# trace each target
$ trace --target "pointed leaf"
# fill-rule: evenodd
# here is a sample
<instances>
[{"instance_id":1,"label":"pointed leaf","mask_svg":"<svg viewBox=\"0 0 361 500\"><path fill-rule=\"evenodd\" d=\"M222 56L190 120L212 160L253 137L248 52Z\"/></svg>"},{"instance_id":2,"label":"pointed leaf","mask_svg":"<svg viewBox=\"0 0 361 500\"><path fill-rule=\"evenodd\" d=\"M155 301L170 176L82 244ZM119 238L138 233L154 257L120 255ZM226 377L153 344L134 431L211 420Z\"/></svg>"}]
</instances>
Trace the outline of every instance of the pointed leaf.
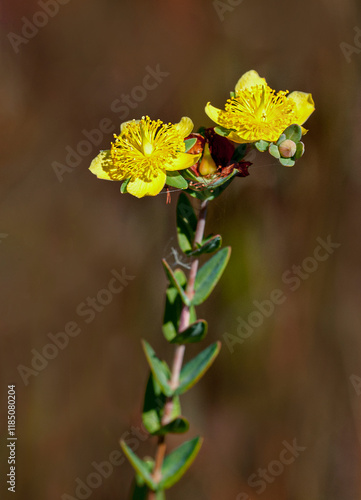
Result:
<instances>
[{"instance_id":1,"label":"pointed leaf","mask_svg":"<svg viewBox=\"0 0 361 500\"><path fill-rule=\"evenodd\" d=\"M218 252L201 267L197 274L195 282L195 293L191 303L194 305L198 305L205 301L215 287L227 265L231 251L230 247L225 247Z\"/></svg>"},{"instance_id":2,"label":"pointed leaf","mask_svg":"<svg viewBox=\"0 0 361 500\"><path fill-rule=\"evenodd\" d=\"M160 360L156 355L149 343L142 339L143 348L150 367L152 372L155 379L158 383L162 391L165 395L169 397L173 395L173 391L169 384L170 376L170 372L169 368L165 362Z\"/></svg>"},{"instance_id":3,"label":"pointed leaf","mask_svg":"<svg viewBox=\"0 0 361 500\"><path fill-rule=\"evenodd\" d=\"M178 200L177 207L177 226L178 242L180 247L183 252L191 251L193 247L194 234L196 229L197 223L197 218L195 214L194 210L187 196L183 193L181 193Z\"/></svg>"},{"instance_id":4,"label":"pointed leaf","mask_svg":"<svg viewBox=\"0 0 361 500\"><path fill-rule=\"evenodd\" d=\"M185 473L191 465L199 452L203 439L197 436L196 438L184 443L168 455L165 459L161 470L162 478L159 483L159 489L167 489L174 485Z\"/></svg>"},{"instance_id":5,"label":"pointed leaf","mask_svg":"<svg viewBox=\"0 0 361 500\"><path fill-rule=\"evenodd\" d=\"M194 323L190 325L187 329L182 332L177 334L177 336L170 343L177 344L195 343L204 339L207 333L208 326L206 320L199 320Z\"/></svg>"},{"instance_id":6,"label":"pointed leaf","mask_svg":"<svg viewBox=\"0 0 361 500\"><path fill-rule=\"evenodd\" d=\"M197 138L189 138L184 140L185 146L185 152L187 152L196 144L197 140Z\"/></svg>"},{"instance_id":7,"label":"pointed leaf","mask_svg":"<svg viewBox=\"0 0 361 500\"><path fill-rule=\"evenodd\" d=\"M302 130L300 125L297 124L293 124L288 127L287 128L283 133L286 137L286 139L290 139L296 143L300 141L302 137Z\"/></svg>"},{"instance_id":8,"label":"pointed leaf","mask_svg":"<svg viewBox=\"0 0 361 500\"><path fill-rule=\"evenodd\" d=\"M219 352L221 348L221 342L217 342L212 344L204 350L182 368L179 381L179 385L175 392L177 394L182 394L191 388L204 374L211 365L215 359Z\"/></svg>"},{"instance_id":9,"label":"pointed leaf","mask_svg":"<svg viewBox=\"0 0 361 500\"><path fill-rule=\"evenodd\" d=\"M122 183L120 189L121 193L123 194L127 192L127 186L129 182L131 179L129 178L127 179L123 182Z\"/></svg>"},{"instance_id":10,"label":"pointed leaf","mask_svg":"<svg viewBox=\"0 0 361 500\"><path fill-rule=\"evenodd\" d=\"M184 177L180 175L177 171L167 171L166 180L166 184L169 186L179 189L185 189L188 187L188 183L184 178Z\"/></svg>"},{"instance_id":11,"label":"pointed leaf","mask_svg":"<svg viewBox=\"0 0 361 500\"><path fill-rule=\"evenodd\" d=\"M157 483L153 479L149 470L148 464L144 461L139 458L123 440L120 443L123 451L132 466L142 479L149 488L155 491L157 488Z\"/></svg>"},{"instance_id":12,"label":"pointed leaf","mask_svg":"<svg viewBox=\"0 0 361 500\"><path fill-rule=\"evenodd\" d=\"M170 282L177 290L184 304L188 306L192 303L186 294L182 286L179 282L176 276L165 259L162 259L163 266L165 270L167 276Z\"/></svg>"},{"instance_id":13,"label":"pointed leaf","mask_svg":"<svg viewBox=\"0 0 361 500\"><path fill-rule=\"evenodd\" d=\"M154 459L150 458L146 458L144 461L144 463L147 468L149 473L152 474L152 470L153 472L155 462ZM134 480L135 478L135 483L140 487L146 486L146 485L142 476L141 477L137 471L135 471L135 475Z\"/></svg>"},{"instance_id":14,"label":"pointed leaf","mask_svg":"<svg viewBox=\"0 0 361 500\"><path fill-rule=\"evenodd\" d=\"M222 243L222 237L219 235L215 235L203 241L201 245L195 250L191 252L187 252L187 255L192 256L196 256L200 255L204 253L211 253L217 250L221 247Z\"/></svg>"}]
</instances>

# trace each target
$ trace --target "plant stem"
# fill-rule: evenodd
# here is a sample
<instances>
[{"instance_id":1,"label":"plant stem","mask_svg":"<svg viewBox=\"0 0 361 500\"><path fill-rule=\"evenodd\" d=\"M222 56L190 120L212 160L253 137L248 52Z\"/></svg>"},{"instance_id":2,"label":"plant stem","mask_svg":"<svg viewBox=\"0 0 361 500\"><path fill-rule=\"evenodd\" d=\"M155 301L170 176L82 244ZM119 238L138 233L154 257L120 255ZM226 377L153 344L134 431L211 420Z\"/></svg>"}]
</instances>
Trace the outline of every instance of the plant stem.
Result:
<instances>
[{"instance_id":1,"label":"plant stem","mask_svg":"<svg viewBox=\"0 0 361 500\"><path fill-rule=\"evenodd\" d=\"M178 388L180 375L185 351L185 345L178 345L175 350L172 367L170 386L174 389ZM201 244L203 238L207 213L208 201L205 200L201 202L194 240L193 247L197 249L197 244ZM161 476L161 471L166 449L165 436L159 436L158 441L154 471L152 475L155 480L159 480ZM194 286L199 264L199 259L195 258L192 262L187 283L186 292L187 296L192 300L194 293ZM190 308L184 304L181 313L179 327L179 333L183 331L189 326L190 314ZM163 425L167 424L170 420L173 409L173 398L168 398L164 408L164 412L162 420ZM149 491L148 500L155 500L156 496L155 492Z\"/></svg>"},{"instance_id":2,"label":"plant stem","mask_svg":"<svg viewBox=\"0 0 361 500\"><path fill-rule=\"evenodd\" d=\"M180 373L183 361L185 349L185 345L180 345L176 347L174 356L170 386L174 389L178 387ZM201 204L195 235L193 247L196 248L197 244L201 244L204 233L208 202L205 199ZM195 258L192 263L187 284L186 293L190 300L192 299L194 294L194 286L199 264L199 259ZM184 304L180 317L179 332L183 331L189 326L190 308ZM165 414L167 414L167 407L165 410Z\"/></svg>"}]
</instances>

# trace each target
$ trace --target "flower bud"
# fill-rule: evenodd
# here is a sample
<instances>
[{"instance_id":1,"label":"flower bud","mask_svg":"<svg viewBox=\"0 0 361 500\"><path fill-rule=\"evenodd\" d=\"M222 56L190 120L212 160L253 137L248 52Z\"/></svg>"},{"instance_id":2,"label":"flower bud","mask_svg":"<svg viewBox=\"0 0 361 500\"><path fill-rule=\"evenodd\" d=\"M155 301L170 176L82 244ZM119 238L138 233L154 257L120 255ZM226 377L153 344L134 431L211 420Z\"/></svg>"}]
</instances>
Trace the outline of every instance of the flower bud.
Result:
<instances>
[{"instance_id":1,"label":"flower bud","mask_svg":"<svg viewBox=\"0 0 361 500\"><path fill-rule=\"evenodd\" d=\"M289 139L288 139L284 141L279 145L279 151L282 157L287 158L291 158L295 155L297 146L295 142Z\"/></svg>"},{"instance_id":2,"label":"flower bud","mask_svg":"<svg viewBox=\"0 0 361 500\"><path fill-rule=\"evenodd\" d=\"M209 147L207 143L206 144L204 150L203 158L202 159L199 167L199 171L202 176L207 176L205 175L213 174L217 171L217 167L211 155Z\"/></svg>"}]
</instances>

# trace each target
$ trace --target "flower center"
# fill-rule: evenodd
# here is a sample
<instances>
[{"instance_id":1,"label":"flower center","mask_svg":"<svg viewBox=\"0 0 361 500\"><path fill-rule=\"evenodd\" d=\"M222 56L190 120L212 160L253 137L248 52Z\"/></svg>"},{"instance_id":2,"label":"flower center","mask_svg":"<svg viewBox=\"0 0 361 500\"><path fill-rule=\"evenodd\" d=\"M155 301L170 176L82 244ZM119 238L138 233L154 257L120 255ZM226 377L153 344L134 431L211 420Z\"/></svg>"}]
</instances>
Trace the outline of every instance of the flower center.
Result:
<instances>
[{"instance_id":1,"label":"flower center","mask_svg":"<svg viewBox=\"0 0 361 500\"><path fill-rule=\"evenodd\" d=\"M225 111L221 111L219 118L222 126L226 128L235 130L242 138L252 141L262 139L272 141L276 140L286 128L296 120L296 112L295 105L292 100L287 99L288 92L281 91L277 93L266 85L259 85L249 88L243 89L237 92L235 97L228 100L225 107Z\"/></svg>"},{"instance_id":2,"label":"flower center","mask_svg":"<svg viewBox=\"0 0 361 500\"><path fill-rule=\"evenodd\" d=\"M123 131L119 136L115 136L115 140L111 147L111 156L114 168L110 168L110 175L116 178L122 179L127 178L135 179L140 178L145 181L150 181L157 176L160 170L165 171L165 166L169 166L179 153L185 151L185 146L183 138L175 125L171 124L165 124L160 120L152 120L147 116L142 118L139 122L134 121L127 124Z\"/></svg>"}]
</instances>

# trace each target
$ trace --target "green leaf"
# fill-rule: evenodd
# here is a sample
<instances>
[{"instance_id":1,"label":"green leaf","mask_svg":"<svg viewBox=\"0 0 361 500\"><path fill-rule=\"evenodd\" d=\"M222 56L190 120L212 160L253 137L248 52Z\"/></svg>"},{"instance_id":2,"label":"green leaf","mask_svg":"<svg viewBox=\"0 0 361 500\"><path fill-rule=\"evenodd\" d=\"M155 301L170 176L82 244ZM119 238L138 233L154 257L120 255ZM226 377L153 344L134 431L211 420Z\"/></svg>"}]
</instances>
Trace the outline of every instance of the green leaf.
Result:
<instances>
[{"instance_id":1,"label":"green leaf","mask_svg":"<svg viewBox=\"0 0 361 500\"><path fill-rule=\"evenodd\" d=\"M169 186L179 189L185 189L189 186L185 178L176 171L167 171L166 174L166 184Z\"/></svg>"},{"instance_id":2,"label":"green leaf","mask_svg":"<svg viewBox=\"0 0 361 500\"><path fill-rule=\"evenodd\" d=\"M286 139L290 139L296 143L300 141L302 137L302 130L300 125L297 124L293 124L288 127L287 128L283 133L286 137Z\"/></svg>"},{"instance_id":3,"label":"green leaf","mask_svg":"<svg viewBox=\"0 0 361 500\"><path fill-rule=\"evenodd\" d=\"M149 433L154 434L158 432L161 427L161 419L165 404L166 400L166 396L163 394L159 385L151 372L148 381L146 388L143 407L142 416L143 423L145 427Z\"/></svg>"},{"instance_id":4,"label":"green leaf","mask_svg":"<svg viewBox=\"0 0 361 500\"><path fill-rule=\"evenodd\" d=\"M274 157L278 159L281 156L279 151L278 146L272 143L271 143L269 147L269 153Z\"/></svg>"},{"instance_id":5,"label":"green leaf","mask_svg":"<svg viewBox=\"0 0 361 500\"><path fill-rule=\"evenodd\" d=\"M127 191L127 186L129 182L131 179L129 178L125 180L121 185L120 190L122 194L126 193Z\"/></svg>"},{"instance_id":6,"label":"green leaf","mask_svg":"<svg viewBox=\"0 0 361 500\"><path fill-rule=\"evenodd\" d=\"M147 500L148 492L149 491L147 486L143 485L141 486L137 484L136 480L134 480L133 483L132 493L131 496L131 500Z\"/></svg>"},{"instance_id":7,"label":"green leaf","mask_svg":"<svg viewBox=\"0 0 361 500\"><path fill-rule=\"evenodd\" d=\"M162 478L159 483L159 489L167 489L174 485L185 473L192 464L198 453L202 444L202 438L198 437L184 443L172 452L165 458L161 471Z\"/></svg>"},{"instance_id":8,"label":"green leaf","mask_svg":"<svg viewBox=\"0 0 361 500\"><path fill-rule=\"evenodd\" d=\"M180 283L178 281L176 276L165 259L162 259L162 263L165 270L167 276L170 282L177 290L182 300L185 305L190 306L191 302Z\"/></svg>"},{"instance_id":9,"label":"green leaf","mask_svg":"<svg viewBox=\"0 0 361 500\"><path fill-rule=\"evenodd\" d=\"M195 282L195 292L192 301L192 305L198 305L205 301L212 291L221 277L230 257L231 249L230 247L225 247L219 251L201 267L197 274Z\"/></svg>"},{"instance_id":10,"label":"green leaf","mask_svg":"<svg viewBox=\"0 0 361 500\"><path fill-rule=\"evenodd\" d=\"M265 152L268 148L270 143L267 141L261 140L254 143L254 144L258 151L263 152Z\"/></svg>"},{"instance_id":11,"label":"green leaf","mask_svg":"<svg viewBox=\"0 0 361 500\"><path fill-rule=\"evenodd\" d=\"M143 423L148 432L153 435L159 435L169 433L179 433L186 432L189 427L188 421L181 416L181 410L180 401L178 396L173 396L172 412L169 416L169 422L165 425L162 424L162 418L164 414L165 406L167 399L165 395L162 392L161 388L151 372L149 377L146 389L142 414Z\"/></svg>"},{"instance_id":12,"label":"green leaf","mask_svg":"<svg viewBox=\"0 0 361 500\"><path fill-rule=\"evenodd\" d=\"M294 160L287 158L279 158L280 163L284 166L288 166L289 167L294 166L295 162Z\"/></svg>"},{"instance_id":13,"label":"green leaf","mask_svg":"<svg viewBox=\"0 0 361 500\"><path fill-rule=\"evenodd\" d=\"M130 463L148 487L153 490L157 490L157 483L153 479L149 470L149 467L147 463L139 458L123 440L120 443L123 451Z\"/></svg>"},{"instance_id":14,"label":"green leaf","mask_svg":"<svg viewBox=\"0 0 361 500\"><path fill-rule=\"evenodd\" d=\"M180 315L183 307L183 303L182 299L177 290L177 288L172 285L169 285L166 294L165 310L164 313L162 330L165 337L169 342L177 335L178 331ZM186 283L186 279L185 275L182 270L177 269L173 272L180 286L185 287Z\"/></svg>"},{"instance_id":15,"label":"green leaf","mask_svg":"<svg viewBox=\"0 0 361 500\"><path fill-rule=\"evenodd\" d=\"M305 150L305 146L303 142L298 142L296 148L296 152L293 158L294 159L298 159L303 156Z\"/></svg>"},{"instance_id":16,"label":"green leaf","mask_svg":"<svg viewBox=\"0 0 361 500\"><path fill-rule=\"evenodd\" d=\"M169 434L167 433L179 434L187 432L189 429L189 424L188 420L183 417L180 417L176 419L163 426L157 434Z\"/></svg>"},{"instance_id":17,"label":"green leaf","mask_svg":"<svg viewBox=\"0 0 361 500\"><path fill-rule=\"evenodd\" d=\"M187 152L196 144L197 140L197 138L189 138L184 140L185 144L185 152Z\"/></svg>"},{"instance_id":18,"label":"green leaf","mask_svg":"<svg viewBox=\"0 0 361 500\"><path fill-rule=\"evenodd\" d=\"M197 223L197 218L195 214L194 210L187 196L183 192L179 196L177 206L177 228L178 240L179 246L183 252L185 252L193 250L193 246L194 234L196 229Z\"/></svg>"},{"instance_id":19,"label":"green leaf","mask_svg":"<svg viewBox=\"0 0 361 500\"><path fill-rule=\"evenodd\" d=\"M192 196L197 198L201 200L207 200L211 201L220 195L232 181L238 172L235 168L230 175L226 177L222 177L210 183L207 180L207 183L203 182L204 188L200 190L194 190L191 188L189 188L185 191ZM202 178L198 178L197 182L201 184Z\"/></svg>"},{"instance_id":20,"label":"green leaf","mask_svg":"<svg viewBox=\"0 0 361 500\"><path fill-rule=\"evenodd\" d=\"M247 148L247 144L239 144L235 149L231 159L232 162L237 162L241 161L244 157L246 153Z\"/></svg>"},{"instance_id":21,"label":"green leaf","mask_svg":"<svg viewBox=\"0 0 361 500\"><path fill-rule=\"evenodd\" d=\"M195 307L192 305L190 308L189 313L190 315L189 320L190 324L196 322L197 320L197 315Z\"/></svg>"},{"instance_id":22,"label":"green leaf","mask_svg":"<svg viewBox=\"0 0 361 500\"><path fill-rule=\"evenodd\" d=\"M200 255L204 253L212 253L220 248L222 244L222 238L220 235L216 235L210 237L202 242L202 243L197 249L187 253L188 256L196 256Z\"/></svg>"},{"instance_id":23,"label":"green leaf","mask_svg":"<svg viewBox=\"0 0 361 500\"><path fill-rule=\"evenodd\" d=\"M225 128L219 125L214 128L214 131L219 135L226 137L230 134L231 130Z\"/></svg>"},{"instance_id":24,"label":"green leaf","mask_svg":"<svg viewBox=\"0 0 361 500\"><path fill-rule=\"evenodd\" d=\"M163 393L168 397L172 396L174 392L171 388L169 384L170 376L170 371L168 366L165 362L160 360L156 355L149 343L142 339L143 348L148 362L152 372L155 379L158 383Z\"/></svg>"},{"instance_id":25,"label":"green leaf","mask_svg":"<svg viewBox=\"0 0 361 500\"><path fill-rule=\"evenodd\" d=\"M221 348L221 342L216 342L208 347L199 354L184 366L181 371L179 381L179 385L175 392L179 395L185 392L195 385L197 381L201 378L214 361L219 352Z\"/></svg>"},{"instance_id":26,"label":"green leaf","mask_svg":"<svg viewBox=\"0 0 361 500\"><path fill-rule=\"evenodd\" d=\"M198 183L199 177L196 176L192 170L188 169L184 169L180 171L181 175L185 178L189 180L191 180Z\"/></svg>"},{"instance_id":27,"label":"green leaf","mask_svg":"<svg viewBox=\"0 0 361 500\"><path fill-rule=\"evenodd\" d=\"M278 147L285 139L286 141L286 136L283 132L277 141L276 144Z\"/></svg>"},{"instance_id":28,"label":"green leaf","mask_svg":"<svg viewBox=\"0 0 361 500\"><path fill-rule=\"evenodd\" d=\"M147 500L148 498L149 489L146 485L142 485L142 486L138 485L136 481L134 481L133 484L133 488L132 493L131 500ZM164 490L158 490L155 494L155 500L164 500L166 499Z\"/></svg>"},{"instance_id":29,"label":"green leaf","mask_svg":"<svg viewBox=\"0 0 361 500\"><path fill-rule=\"evenodd\" d=\"M173 344L180 344L195 343L200 341L204 339L207 333L208 326L206 320L198 320L192 324L186 329L182 332L177 335L171 342Z\"/></svg>"}]
</instances>

